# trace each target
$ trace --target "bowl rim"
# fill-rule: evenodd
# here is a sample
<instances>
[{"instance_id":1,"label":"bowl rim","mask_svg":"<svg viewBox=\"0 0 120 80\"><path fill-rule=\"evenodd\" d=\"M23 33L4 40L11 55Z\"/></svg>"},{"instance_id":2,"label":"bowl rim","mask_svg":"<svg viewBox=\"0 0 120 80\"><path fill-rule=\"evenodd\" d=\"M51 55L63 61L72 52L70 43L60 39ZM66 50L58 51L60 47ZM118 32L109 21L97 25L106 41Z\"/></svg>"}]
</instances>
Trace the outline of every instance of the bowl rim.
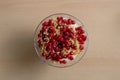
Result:
<instances>
[{"instance_id":1,"label":"bowl rim","mask_svg":"<svg viewBox=\"0 0 120 80\"><path fill-rule=\"evenodd\" d=\"M33 36L34 40L33 38L34 41L33 42L34 48L36 52L36 53L40 60L42 60L42 62L44 62L49 65L54 67L61 68L65 68L73 65L79 62L80 60L81 62L81 60L84 56L86 53L88 49L89 41L88 33L86 27L81 20L80 20L76 17L70 14L66 13L56 13L52 14L48 16L41 20L34 32L34 38ZM87 38L85 43L86 47L84 52L79 59L75 62L71 64L64 66L56 66L49 63L41 58L41 56L40 56L38 51L36 47L36 37L38 28L39 28L43 21L52 16L54 16L55 15L61 15L59 16L65 15L70 16L70 17L75 19L82 24L83 29L84 28Z\"/></svg>"}]
</instances>

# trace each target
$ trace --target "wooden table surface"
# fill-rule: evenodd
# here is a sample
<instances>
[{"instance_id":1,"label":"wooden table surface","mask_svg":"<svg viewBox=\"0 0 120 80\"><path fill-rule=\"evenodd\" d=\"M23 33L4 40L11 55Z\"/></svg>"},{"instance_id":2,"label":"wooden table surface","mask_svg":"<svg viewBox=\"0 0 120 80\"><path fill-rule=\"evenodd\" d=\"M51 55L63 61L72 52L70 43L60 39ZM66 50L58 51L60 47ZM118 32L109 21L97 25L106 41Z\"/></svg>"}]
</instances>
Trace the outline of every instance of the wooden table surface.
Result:
<instances>
[{"instance_id":1,"label":"wooden table surface","mask_svg":"<svg viewBox=\"0 0 120 80\"><path fill-rule=\"evenodd\" d=\"M120 0L61 0L9 0L1 0L0 3L0 80L120 80ZM67 13L77 17L78 18L84 23L88 31L89 37L89 47L86 54L82 60L78 63L70 67L66 68L57 68L49 66L41 61L40 61L35 52L33 45L33 36L35 29L41 20L47 16L54 13Z\"/></svg>"}]
</instances>

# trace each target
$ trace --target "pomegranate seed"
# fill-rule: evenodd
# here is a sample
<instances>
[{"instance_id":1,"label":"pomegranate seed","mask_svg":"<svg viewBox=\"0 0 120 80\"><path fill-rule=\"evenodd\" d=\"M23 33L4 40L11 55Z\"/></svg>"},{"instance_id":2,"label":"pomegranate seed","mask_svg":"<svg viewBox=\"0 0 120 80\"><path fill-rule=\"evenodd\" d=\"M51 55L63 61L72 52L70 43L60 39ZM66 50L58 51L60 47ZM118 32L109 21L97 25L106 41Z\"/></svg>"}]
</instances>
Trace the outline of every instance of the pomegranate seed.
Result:
<instances>
[{"instance_id":1,"label":"pomegranate seed","mask_svg":"<svg viewBox=\"0 0 120 80\"><path fill-rule=\"evenodd\" d=\"M47 51L52 51L53 49L51 44L48 44L48 46L46 48Z\"/></svg>"},{"instance_id":2,"label":"pomegranate seed","mask_svg":"<svg viewBox=\"0 0 120 80\"><path fill-rule=\"evenodd\" d=\"M55 28L51 28L51 32L54 33L56 32Z\"/></svg>"},{"instance_id":3,"label":"pomegranate seed","mask_svg":"<svg viewBox=\"0 0 120 80\"><path fill-rule=\"evenodd\" d=\"M49 33L48 37L51 38L53 37L53 33Z\"/></svg>"},{"instance_id":4,"label":"pomegranate seed","mask_svg":"<svg viewBox=\"0 0 120 80\"><path fill-rule=\"evenodd\" d=\"M75 24L75 21L71 19L68 19L68 24Z\"/></svg>"},{"instance_id":5,"label":"pomegranate seed","mask_svg":"<svg viewBox=\"0 0 120 80\"><path fill-rule=\"evenodd\" d=\"M51 18L50 20L49 18L48 25L49 26L54 26L54 25Z\"/></svg>"},{"instance_id":6,"label":"pomegranate seed","mask_svg":"<svg viewBox=\"0 0 120 80\"><path fill-rule=\"evenodd\" d=\"M56 47L55 50L57 52L61 51L60 50L60 48Z\"/></svg>"},{"instance_id":7,"label":"pomegranate seed","mask_svg":"<svg viewBox=\"0 0 120 80\"><path fill-rule=\"evenodd\" d=\"M57 55L58 54L54 53L51 55L52 59L52 60L56 60L57 56Z\"/></svg>"},{"instance_id":8,"label":"pomegranate seed","mask_svg":"<svg viewBox=\"0 0 120 80\"><path fill-rule=\"evenodd\" d=\"M80 36L83 41L85 41L87 37L84 35L82 35Z\"/></svg>"},{"instance_id":9,"label":"pomegranate seed","mask_svg":"<svg viewBox=\"0 0 120 80\"><path fill-rule=\"evenodd\" d=\"M70 29L69 27L68 32L73 34L74 32L74 31L71 27Z\"/></svg>"},{"instance_id":10,"label":"pomegranate seed","mask_svg":"<svg viewBox=\"0 0 120 80\"><path fill-rule=\"evenodd\" d=\"M56 32L55 28L51 27L48 29L48 33L55 33Z\"/></svg>"},{"instance_id":11,"label":"pomegranate seed","mask_svg":"<svg viewBox=\"0 0 120 80\"><path fill-rule=\"evenodd\" d=\"M84 44L84 40L83 42L82 38L81 39L80 37L76 39L78 40L80 44Z\"/></svg>"},{"instance_id":12,"label":"pomegranate seed","mask_svg":"<svg viewBox=\"0 0 120 80\"><path fill-rule=\"evenodd\" d=\"M82 50L84 49L84 46L82 45L80 45L79 49Z\"/></svg>"},{"instance_id":13,"label":"pomegranate seed","mask_svg":"<svg viewBox=\"0 0 120 80\"><path fill-rule=\"evenodd\" d=\"M67 55L65 54L64 53L63 58L67 58Z\"/></svg>"},{"instance_id":14,"label":"pomegranate seed","mask_svg":"<svg viewBox=\"0 0 120 80\"><path fill-rule=\"evenodd\" d=\"M69 54L72 55L74 54L72 50Z\"/></svg>"},{"instance_id":15,"label":"pomegranate seed","mask_svg":"<svg viewBox=\"0 0 120 80\"><path fill-rule=\"evenodd\" d=\"M64 39L62 37L58 40L62 42Z\"/></svg>"},{"instance_id":16,"label":"pomegranate seed","mask_svg":"<svg viewBox=\"0 0 120 80\"><path fill-rule=\"evenodd\" d=\"M77 32L78 30L77 35L80 35L84 33L84 29L83 31L82 26L80 26L76 28L76 30Z\"/></svg>"},{"instance_id":17,"label":"pomegranate seed","mask_svg":"<svg viewBox=\"0 0 120 80\"><path fill-rule=\"evenodd\" d=\"M48 26L43 26L42 28L44 31L47 27Z\"/></svg>"},{"instance_id":18,"label":"pomegranate seed","mask_svg":"<svg viewBox=\"0 0 120 80\"><path fill-rule=\"evenodd\" d=\"M71 60L73 60L73 57L71 56L68 58Z\"/></svg>"},{"instance_id":19,"label":"pomegranate seed","mask_svg":"<svg viewBox=\"0 0 120 80\"><path fill-rule=\"evenodd\" d=\"M41 44L41 40L36 41Z\"/></svg>"},{"instance_id":20,"label":"pomegranate seed","mask_svg":"<svg viewBox=\"0 0 120 80\"><path fill-rule=\"evenodd\" d=\"M52 45L54 49L57 45L55 41Z\"/></svg>"},{"instance_id":21,"label":"pomegranate seed","mask_svg":"<svg viewBox=\"0 0 120 80\"><path fill-rule=\"evenodd\" d=\"M61 15L60 20L63 20L63 17Z\"/></svg>"},{"instance_id":22,"label":"pomegranate seed","mask_svg":"<svg viewBox=\"0 0 120 80\"><path fill-rule=\"evenodd\" d=\"M42 23L42 26L48 26L48 21L47 23L46 21Z\"/></svg>"},{"instance_id":23,"label":"pomegranate seed","mask_svg":"<svg viewBox=\"0 0 120 80\"><path fill-rule=\"evenodd\" d=\"M58 55L58 58L61 59L62 59L62 55Z\"/></svg>"},{"instance_id":24,"label":"pomegranate seed","mask_svg":"<svg viewBox=\"0 0 120 80\"><path fill-rule=\"evenodd\" d=\"M83 26L80 26L74 29L77 31L79 31L83 30L82 27Z\"/></svg>"},{"instance_id":25,"label":"pomegranate seed","mask_svg":"<svg viewBox=\"0 0 120 80\"><path fill-rule=\"evenodd\" d=\"M68 36L64 36L64 39L68 40L70 38Z\"/></svg>"},{"instance_id":26,"label":"pomegranate seed","mask_svg":"<svg viewBox=\"0 0 120 80\"><path fill-rule=\"evenodd\" d=\"M71 19L68 19L68 24L71 24Z\"/></svg>"},{"instance_id":27,"label":"pomegranate seed","mask_svg":"<svg viewBox=\"0 0 120 80\"><path fill-rule=\"evenodd\" d=\"M55 41L52 45L53 48L55 49L57 47L57 43Z\"/></svg>"},{"instance_id":28,"label":"pomegranate seed","mask_svg":"<svg viewBox=\"0 0 120 80\"><path fill-rule=\"evenodd\" d=\"M43 32L46 30L41 29L39 35L40 33L43 34Z\"/></svg>"},{"instance_id":29,"label":"pomegranate seed","mask_svg":"<svg viewBox=\"0 0 120 80\"><path fill-rule=\"evenodd\" d=\"M68 59L73 60L73 58L71 54L68 54L67 58L68 56Z\"/></svg>"},{"instance_id":30,"label":"pomegranate seed","mask_svg":"<svg viewBox=\"0 0 120 80\"><path fill-rule=\"evenodd\" d=\"M40 40L38 40L38 47L42 47L40 46L42 45Z\"/></svg>"},{"instance_id":31,"label":"pomegranate seed","mask_svg":"<svg viewBox=\"0 0 120 80\"><path fill-rule=\"evenodd\" d=\"M74 46L73 44L72 49L77 50L77 46Z\"/></svg>"},{"instance_id":32,"label":"pomegranate seed","mask_svg":"<svg viewBox=\"0 0 120 80\"><path fill-rule=\"evenodd\" d=\"M57 17L58 22L59 21L63 20L63 17Z\"/></svg>"},{"instance_id":33,"label":"pomegranate seed","mask_svg":"<svg viewBox=\"0 0 120 80\"><path fill-rule=\"evenodd\" d=\"M39 42L38 47L41 47L41 44Z\"/></svg>"},{"instance_id":34,"label":"pomegranate seed","mask_svg":"<svg viewBox=\"0 0 120 80\"><path fill-rule=\"evenodd\" d=\"M69 24L68 23L66 19L63 19L63 23L65 24Z\"/></svg>"},{"instance_id":35,"label":"pomegranate seed","mask_svg":"<svg viewBox=\"0 0 120 80\"><path fill-rule=\"evenodd\" d=\"M40 39L42 37L42 33L39 33L38 36Z\"/></svg>"},{"instance_id":36,"label":"pomegranate seed","mask_svg":"<svg viewBox=\"0 0 120 80\"><path fill-rule=\"evenodd\" d=\"M75 24L75 21L73 20L71 20L71 24Z\"/></svg>"},{"instance_id":37,"label":"pomegranate seed","mask_svg":"<svg viewBox=\"0 0 120 80\"><path fill-rule=\"evenodd\" d=\"M60 35L59 33L57 36L56 34L56 38L59 42L62 37L61 33Z\"/></svg>"},{"instance_id":38,"label":"pomegranate seed","mask_svg":"<svg viewBox=\"0 0 120 80\"><path fill-rule=\"evenodd\" d=\"M46 56L47 61L49 59L51 59L51 55L50 55Z\"/></svg>"},{"instance_id":39,"label":"pomegranate seed","mask_svg":"<svg viewBox=\"0 0 120 80\"><path fill-rule=\"evenodd\" d=\"M70 41L66 39L65 42L65 44L68 44L69 42Z\"/></svg>"},{"instance_id":40,"label":"pomegranate seed","mask_svg":"<svg viewBox=\"0 0 120 80\"><path fill-rule=\"evenodd\" d=\"M56 61L60 61L60 59L57 55L55 59Z\"/></svg>"},{"instance_id":41,"label":"pomegranate seed","mask_svg":"<svg viewBox=\"0 0 120 80\"><path fill-rule=\"evenodd\" d=\"M45 47L49 45L48 44L47 42L43 45L45 45Z\"/></svg>"},{"instance_id":42,"label":"pomegranate seed","mask_svg":"<svg viewBox=\"0 0 120 80\"><path fill-rule=\"evenodd\" d=\"M42 52L42 56L45 57L46 56L45 52Z\"/></svg>"},{"instance_id":43,"label":"pomegranate seed","mask_svg":"<svg viewBox=\"0 0 120 80\"><path fill-rule=\"evenodd\" d=\"M66 46L66 49L69 50L71 48L68 46Z\"/></svg>"},{"instance_id":44,"label":"pomegranate seed","mask_svg":"<svg viewBox=\"0 0 120 80\"><path fill-rule=\"evenodd\" d=\"M71 34L70 37L72 38L76 38L76 35L75 34Z\"/></svg>"},{"instance_id":45,"label":"pomegranate seed","mask_svg":"<svg viewBox=\"0 0 120 80\"><path fill-rule=\"evenodd\" d=\"M54 53L53 57L57 57L57 55L58 54Z\"/></svg>"},{"instance_id":46,"label":"pomegranate seed","mask_svg":"<svg viewBox=\"0 0 120 80\"><path fill-rule=\"evenodd\" d=\"M66 60L62 60L61 62L60 60L60 64L66 64Z\"/></svg>"},{"instance_id":47,"label":"pomegranate seed","mask_svg":"<svg viewBox=\"0 0 120 80\"><path fill-rule=\"evenodd\" d=\"M78 37L79 36L85 32L82 30L78 32L77 33Z\"/></svg>"},{"instance_id":48,"label":"pomegranate seed","mask_svg":"<svg viewBox=\"0 0 120 80\"><path fill-rule=\"evenodd\" d=\"M59 25L63 22L63 17L57 17L58 26Z\"/></svg>"},{"instance_id":49,"label":"pomegranate seed","mask_svg":"<svg viewBox=\"0 0 120 80\"><path fill-rule=\"evenodd\" d=\"M62 63L65 64L66 64L66 60L63 60Z\"/></svg>"}]
</instances>

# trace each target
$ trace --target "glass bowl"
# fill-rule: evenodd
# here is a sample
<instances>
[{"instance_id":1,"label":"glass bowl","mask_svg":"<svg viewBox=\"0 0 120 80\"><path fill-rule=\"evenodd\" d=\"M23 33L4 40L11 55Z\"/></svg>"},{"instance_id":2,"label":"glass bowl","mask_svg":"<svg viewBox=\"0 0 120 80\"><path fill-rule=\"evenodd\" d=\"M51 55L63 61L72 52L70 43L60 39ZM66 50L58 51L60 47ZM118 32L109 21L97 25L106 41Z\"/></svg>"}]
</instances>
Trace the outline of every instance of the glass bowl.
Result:
<instances>
[{"instance_id":1,"label":"glass bowl","mask_svg":"<svg viewBox=\"0 0 120 80\"><path fill-rule=\"evenodd\" d=\"M87 31L85 27L81 21L75 17L69 14L63 13L55 13L57 14L53 14L49 16L42 20L38 26L35 31L34 40L34 47L39 58L43 60L41 61L43 61L49 65L56 67L57 67L61 68L70 66L78 62L82 59L85 54L87 50L88 44L88 36ZM50 60L46 60L45 58L41 56L41 52L38 46L38 41L37 43L38 38L38 34L40 31L42 27L42 24L43 22L48 20L51 19L57 18L58 16L62 16L64 18L70 18L76 22L75 26L74 27L82 26L82 27L85 32L84 33L87 37L87 38L84 44L84 49L80 52L81 53L77 55L74 60L69 61L65 64L55 63L54 62Z\"/></svg>"}]
</instances>

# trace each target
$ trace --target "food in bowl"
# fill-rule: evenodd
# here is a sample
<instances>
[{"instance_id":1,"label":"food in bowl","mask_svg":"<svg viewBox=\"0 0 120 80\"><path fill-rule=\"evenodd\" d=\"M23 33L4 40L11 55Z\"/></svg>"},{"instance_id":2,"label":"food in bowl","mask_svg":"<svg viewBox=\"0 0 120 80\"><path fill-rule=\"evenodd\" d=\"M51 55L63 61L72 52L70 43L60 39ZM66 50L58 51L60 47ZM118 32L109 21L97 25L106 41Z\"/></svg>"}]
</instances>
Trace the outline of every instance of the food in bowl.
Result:
<instances>
[{"instance_id":1,"label":"food in bowl","mask_svg":"<svg viewBox=\"0 0 120 80\"><path fill-rule=\"evenodd\" d=\"M42 21L41 25L41 29L39 31L37 35L37 46L39 47L40 53L39 53L41 57L45 59L45 60L52 61L54 65L55 64L66 64L71 61L75 60L78 55L81 54L81 53L84 49L85 43L87 39L87 35L85 34L85 30L84 30L82 25L77 25L76 21L74 19L67 17L67 18L62 16L58 16L54 18L50 18L46 20Z\"/></svg>"}]
</instances>

